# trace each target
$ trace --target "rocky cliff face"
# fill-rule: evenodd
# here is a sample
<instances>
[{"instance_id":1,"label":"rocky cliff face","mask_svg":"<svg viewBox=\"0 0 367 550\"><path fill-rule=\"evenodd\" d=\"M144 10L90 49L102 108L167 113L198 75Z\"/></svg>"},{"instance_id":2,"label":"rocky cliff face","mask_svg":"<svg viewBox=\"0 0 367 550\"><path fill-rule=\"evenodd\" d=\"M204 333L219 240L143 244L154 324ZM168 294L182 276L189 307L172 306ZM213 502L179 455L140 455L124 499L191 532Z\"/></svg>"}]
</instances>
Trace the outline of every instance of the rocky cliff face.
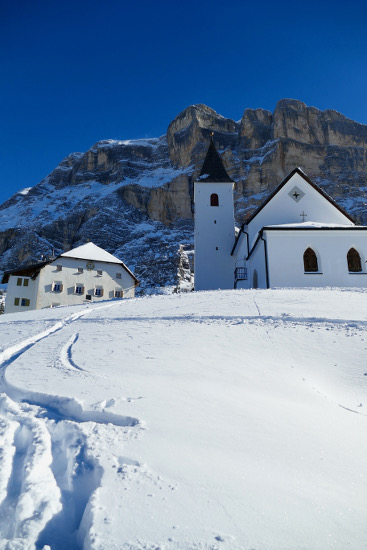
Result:
<instances>
[{"instance_id":1,"label":"rocky cliff face","mask_svg":"<svg viewBox=\"0 0 367 550\"><path fill-rule=\"evenodd\" d=\"M367 126L350 120L333 110L322 111L295 100L284 99L278 102L274 113L261 109L246 109L241 120L236 122L221 116L205 105L190 106L169 124L166 136L155 139L128 141L103 141L95 144L87 153L72 153L42 182L29 190L21 191L0 206L0 269L4 270L37 261L41 254L59 253L90 240L122 258L142 281L143 286L174 284L179 260L177 252L180 245L193 245L193 181L200 171L210 139L210 132L214 131L214 141L230 176L236 181L236 218L239 225L294 167L298 166L356 218L359 223L367 223Z\"/></svg>"}]
</instances>

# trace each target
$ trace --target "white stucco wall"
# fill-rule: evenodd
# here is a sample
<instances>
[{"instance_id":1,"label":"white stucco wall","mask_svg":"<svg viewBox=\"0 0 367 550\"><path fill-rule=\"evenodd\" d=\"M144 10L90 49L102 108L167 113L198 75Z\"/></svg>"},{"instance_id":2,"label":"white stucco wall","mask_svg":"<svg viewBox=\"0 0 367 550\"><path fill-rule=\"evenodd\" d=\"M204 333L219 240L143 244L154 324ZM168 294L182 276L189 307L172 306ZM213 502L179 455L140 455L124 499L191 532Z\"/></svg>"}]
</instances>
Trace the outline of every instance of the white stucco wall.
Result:
<instances>
[{"instance_id":1,"label":"white stucco wall","mask_svg":"<svg viewBox=\"0 0 367 550\"><path fill-rule=\"evenodd\" d=\"M51 263L43 267L35 281L29 280L28 286L17 286L17 278L26 278L15 275L9 278L5 313L17 312L32 309L38 309L63 305L72 305L89 302L96 302L115 298L115 291L122 290L122 298L132 298L135 294L135 280L124 268L121 264L93 261L94 266L92 270L87 269L88 259L77 259L61 256ZM76 284L82 285L85 292L81 295L75 293ZM62 292L53 291L54 283L62 283ZM103 288L103 296L96 296L94 290L98 287ZM29 306L21 306L22 297L30 300ZM19 307L14 305L15 298L21 298ZM82 268L83 272L79 273L77 268ZM86 299L87 294L91 296L91 300ZM97 271L102 271L102 276L98 275ZM121 278L117 278L117 273L121 273ZM62 266L61 271L56 268Z\"/></svg>"},{"instance_id":2,"label":"white stucco wall","mask_svg":"<svg viewBox=\"0 0 367 550\"><path fill-rule=\"evenodd\" d=\"M234 285L234 270L235 260L231 253L235 238L233 190L233 183L219 183L195 182L195 290L224 289L232 289ZM219 206L210 206L210 197L215 192L219 198Z\"/></svg>"},{"instance_id":3,"label":"white stucco wall","mask_svg":"<svg viewBox=\"0 0 367 550\"><path fill-rule=\"evenodd\" d=\"M323 287L328 286L367 287L367 228L363 230L342 230L278 231L265 230L263 235L267 239L269 279L270 287ZM308 247L312 248L317 255L319 272L315 273L304 273L303 254ZM347 253L352 246L358 251L361 257L362 273L348 273Z\"/></svg>"},{"instance_id":4,"label":"white stucco wall","mask_svg":"<svg viewBox=\"0 0 367 550\"><path fill-rule=\"evenodd\" d=\"M247 268L247 280L238 280L236 286L237 289L242 289L251 288L249 268L248 264L245 260L248 254L247 243L246 235L241 235L235 250L234 253L235 269L236 267L243 268Z\"/></svg>"},{"instance_id":5,"label":"white stucco wall","mask_svg":"<svg viewBox=\"0 0 367 550\"><path fill-rule=\"evenodd\" d=\"M135 287L134 280L121 264L115 264L103 262L93 261L94 267L91 271L87 269L88 260L61 257L44 267L40 273L39 294L38 292L37 308L51 307L58 304L63 305L72 305L82 303L86 301L86 295L90 295L92 302L107 300L115 298L115 290L123 290L123 298L130 298L135 296ZM84 286L84 295L79 295L75 293L75 286L77 283ZM62 283L63 287L62 292L53 292L53 285L58 282ZM95 287L103 287L103 297L95 296ZM121 279L117 279L116 274L121 272ZM57 270L58 265L62 265L62 271ZM97 275L97 271L102 271L102 276ZM82 268L83 272L79 273L77 268Z\"/></svg>"},{"instance_id":6,"label":"white stucco wall","mask_svg":"<svg viewBox=\"0 0 367 550\"><path fill-rule=\"evenodd\" d=\"M18 275L14 276L10 276L9 279L7 289L7 297L5 307L5 313L25 311L36 308L36 299L39 281L38 278L34 281L29 277ZM29 300L29 306L22 304L22 300ZM26 279L28 283L28 286L23 285ZM18 280L21 280L21 285L17 285ZM18 305L14 305L17 299Z\"/></svg>"},{"instance_id":7,"label":"white stucco wall","mask_svg":"<svg viewBox=\"0 0 367 550\"><path fill-rule=\"evenodd\" d=\"M354 225L349 219L307 182L307 181L296 172L292 177L264 207L250 223L246 229L249 233L250 247L252 247L261 228L268 225L275 225L288 223L315 222L322 222L326 224L337 224ZM297 202L289 196L290 191L296 186L305 195ZM304 218L300 215L303 212L308 215Z\"/></svg>"}]
</instances>

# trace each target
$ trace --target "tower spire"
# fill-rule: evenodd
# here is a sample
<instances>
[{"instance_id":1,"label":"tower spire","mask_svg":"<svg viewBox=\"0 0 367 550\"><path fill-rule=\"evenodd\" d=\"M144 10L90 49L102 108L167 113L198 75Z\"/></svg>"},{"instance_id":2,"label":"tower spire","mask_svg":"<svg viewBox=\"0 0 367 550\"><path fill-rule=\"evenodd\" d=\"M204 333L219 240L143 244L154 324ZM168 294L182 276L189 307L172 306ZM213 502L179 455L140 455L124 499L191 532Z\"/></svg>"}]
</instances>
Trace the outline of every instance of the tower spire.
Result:
<instances>
[{"instance_id":1,"label":"tower spire","mask_svg":"<svg viewBox=\"0 0 367 550\"><path fill-rule=\"evenodd\" d=\"M224 167L221 159L217 151L213 140L214 132L210 132L211 139L203 165L198 180L202 182L210 182L208 183L217 182L234 182L227 173Z\"/></svg>"}]
</instances>

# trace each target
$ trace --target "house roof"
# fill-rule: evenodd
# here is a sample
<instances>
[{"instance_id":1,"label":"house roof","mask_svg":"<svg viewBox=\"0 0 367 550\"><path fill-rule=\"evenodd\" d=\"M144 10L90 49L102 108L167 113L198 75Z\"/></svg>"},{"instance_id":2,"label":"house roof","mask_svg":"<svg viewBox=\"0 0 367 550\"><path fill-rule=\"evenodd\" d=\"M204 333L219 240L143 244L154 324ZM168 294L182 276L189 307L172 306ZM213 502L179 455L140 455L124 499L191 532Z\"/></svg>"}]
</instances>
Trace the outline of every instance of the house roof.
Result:
<instances>
[{"instance_id":1,"label":"house roof","mask_svg":"<svg viewBox=\"0 0 367 550\"><path fill-rule=\"evenodd\" d=\"M229 182L234 183L227 173L223 165L221 158L218 153L214 144L213 139L213 135L211 135L211 141L201 170L200 175L196 180L201 182L216 183L224 183Z\"/></svg>"},{"instance_id":2,"label":"house roof","mask_svg":"<svg viewBox=\"0 0 367 550\"><path fill-rule=\"evenodd\" d=\"M292 171L266 199L245 221L242 226L242 228L250 223L259 213L273 198L286 184L296 173L299 175L310 185L318 192L346 217L354 224L355 222L351 216L339 205L325 192L316 184L311 181L307 176L301 169L297 167Z\"/></svg>"},{"instance_id":3,"label":"house roof","mask_svg":"<svg viewBox=\"0 0 367 550\"><path fill-rule=\"evenodd\" d=\"M59 258L63 257L77 259L90 260L108 263L114 263L121 266L130 274L137 284L139 283L138 279L135 276L123 262L119 259L93 243L90 242L73 249L47 261L35 264L16 270L6 271L3 276L2 280L2 284L7 283L10 275L21 275L35 278L43 267L48 264L55 262Z\"/></svg>"},{"instance_id":4,"label":"house roof","mask_svg":"<svg viewBox=\"0 0 367 550\"><path fill-rule=\"evenodd\" d=\"M7 284L10 276L11 275L16 275L29 277L34 280L38 275L41 269L46 265L50 263L55 260L50 260L42 262L24 267L19 269L6 271L4 273L0 284Z\"/></svg>"},{"instance_id":5,"label":"house roof","mask_svg":"<svg viewBox=\"0 0 367 550\"><path fill-rule=\"evenodd\" d=\"M72 258L89 260L106 262L111 263L122 263L120 259L107 252L107 251L99 247L92 242L89 242L85 244L80 246L61 254L61 257L68 257Z\"/></svg>"}]
</instances>

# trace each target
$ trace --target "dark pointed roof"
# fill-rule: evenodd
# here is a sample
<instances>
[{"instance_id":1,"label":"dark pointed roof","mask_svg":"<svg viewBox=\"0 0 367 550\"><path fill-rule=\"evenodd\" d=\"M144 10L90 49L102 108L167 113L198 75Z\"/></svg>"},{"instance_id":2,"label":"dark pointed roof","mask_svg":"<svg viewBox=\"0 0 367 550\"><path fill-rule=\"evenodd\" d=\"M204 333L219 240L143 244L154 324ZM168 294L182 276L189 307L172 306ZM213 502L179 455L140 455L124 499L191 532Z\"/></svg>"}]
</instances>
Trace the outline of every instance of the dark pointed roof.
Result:
<instances>
[{"instance_id":1,"label":"dark pointed roof","mask_svg":"<svg viewBox=\"0 0 367 550\"><path fill-rule=\"evenodd\" d=\"M199 176L197 181L206 182L216 182L220 183L225 182L229 182L233 183L233 180L229 176L226 171L224 167L221 159L217 151L213 141L213 136L211 136L211 141Z\"/></svg>"}]
</instances>

